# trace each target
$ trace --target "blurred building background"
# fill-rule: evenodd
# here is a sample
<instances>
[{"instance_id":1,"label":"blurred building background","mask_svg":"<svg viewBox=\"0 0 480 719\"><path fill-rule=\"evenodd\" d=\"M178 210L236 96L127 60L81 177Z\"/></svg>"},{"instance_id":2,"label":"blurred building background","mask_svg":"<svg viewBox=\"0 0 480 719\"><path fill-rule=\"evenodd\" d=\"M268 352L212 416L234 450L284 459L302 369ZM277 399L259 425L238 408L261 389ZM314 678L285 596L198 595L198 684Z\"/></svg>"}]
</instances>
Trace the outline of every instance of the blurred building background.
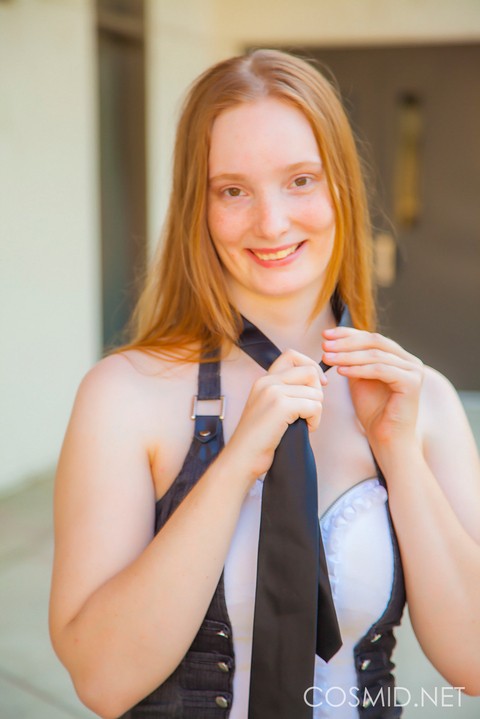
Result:
<instances>
[{"instance_id":1,"label":"blurred building background","mask_svg":"<svg viewBox=\"0 0 480 719\"><path fill-rule=\"evenodd\" d=\"M51 479L78 382L106 348L117 341L136 294L139 276L159 236L167 204L175 122L186 87L207 65L255 45L295 50L326 65L336 76L367 162L377 197L373 207L381 328L452 379L476 422L480 381L480 137L480 0L242 0L241 4L215 0L0 0L0 458L0 538L5 539L0 557L0 587L13 611L32 618L30 623L6 613L0 623L0 661L0 717L29 717L25 696L36 697L31 717L87 716L57 675L34 674L33 658L56 671L42 623L35 649L28 646L44 617L51 547ZM421 659L406 633L403 676L413 682ZM462 714L455 708L421 716L477 716L480 704L467 698ZM18 705L2 705L5 688L18 688Z\"/></svg>"}]
</instances>

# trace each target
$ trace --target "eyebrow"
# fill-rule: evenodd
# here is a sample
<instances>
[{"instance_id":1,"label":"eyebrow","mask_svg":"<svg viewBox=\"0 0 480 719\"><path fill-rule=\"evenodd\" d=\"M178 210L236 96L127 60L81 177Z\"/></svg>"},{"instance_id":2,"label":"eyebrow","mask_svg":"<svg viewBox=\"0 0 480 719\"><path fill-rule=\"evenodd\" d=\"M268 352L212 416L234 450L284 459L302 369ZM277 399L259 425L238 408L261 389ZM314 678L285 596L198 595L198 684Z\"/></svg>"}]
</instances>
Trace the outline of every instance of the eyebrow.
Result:
<instances>
[{"instance_id":1,"label":"eyebrow","mask_svg":"<svg viewBox=\"0 0 480 719\"><path fill-rule=\"evenodd\" d=\"M301 169L305 169L309 167L318 170L322 168L322 162L307 160L290 164L280 168L283 171L287 173L294 172ZM209 182L224 181L236 181L243 180L247 177L240 173L219 173L208 178Z\"/></svg>"}]
</instances>

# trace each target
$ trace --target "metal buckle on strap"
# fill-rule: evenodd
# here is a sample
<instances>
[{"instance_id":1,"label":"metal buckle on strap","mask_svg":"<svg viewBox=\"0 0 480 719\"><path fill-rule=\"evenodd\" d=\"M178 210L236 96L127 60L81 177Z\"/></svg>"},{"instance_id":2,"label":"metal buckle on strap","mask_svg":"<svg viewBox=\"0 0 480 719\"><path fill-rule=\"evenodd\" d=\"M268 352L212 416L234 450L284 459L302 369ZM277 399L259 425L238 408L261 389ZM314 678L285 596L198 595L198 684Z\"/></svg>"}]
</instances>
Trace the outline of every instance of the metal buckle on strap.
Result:
<instances>
[{"instance_id":1,"label":"metal buckle on strap","mask_svg":"<svg viewBox=\"0 0 480 719\"><path fill-rule=\"evenodd\" d=\"M223 420L225 415L225 409L226 401L223 395L218 398L208 399L199 399L197 394L193 397L192 404L191 419L195 420L197 416L218 416L220 420ZM206 402L210 403L215 402L220 402L219 411L209 411L203 415L198 413L199 405L200 402Z\"/></svg>"}]
</instances>

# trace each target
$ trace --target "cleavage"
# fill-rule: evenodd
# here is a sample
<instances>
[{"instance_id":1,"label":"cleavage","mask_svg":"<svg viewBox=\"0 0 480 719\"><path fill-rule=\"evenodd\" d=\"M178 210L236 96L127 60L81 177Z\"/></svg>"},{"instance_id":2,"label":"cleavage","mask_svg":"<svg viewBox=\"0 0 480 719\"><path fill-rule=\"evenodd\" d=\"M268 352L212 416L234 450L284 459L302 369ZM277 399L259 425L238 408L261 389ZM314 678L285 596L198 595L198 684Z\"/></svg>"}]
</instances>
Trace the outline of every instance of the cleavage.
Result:
<instances>
[{"instance_id":1,"label":"cleavage","mask_svg":"<svg viewBox=\"0 0 480 719\"><path fill-rule=\"evenodd\" d=\"M349 390L348 380L340 375L332 367L327 374L329 382L324 391L324 403L321 421L318 430L309 436L317 467L319 506L319 514L323 514L326 510L338 497L363 480L377 475L375 464L365 433L355 413Z\"/></svg>"}]
</instances>

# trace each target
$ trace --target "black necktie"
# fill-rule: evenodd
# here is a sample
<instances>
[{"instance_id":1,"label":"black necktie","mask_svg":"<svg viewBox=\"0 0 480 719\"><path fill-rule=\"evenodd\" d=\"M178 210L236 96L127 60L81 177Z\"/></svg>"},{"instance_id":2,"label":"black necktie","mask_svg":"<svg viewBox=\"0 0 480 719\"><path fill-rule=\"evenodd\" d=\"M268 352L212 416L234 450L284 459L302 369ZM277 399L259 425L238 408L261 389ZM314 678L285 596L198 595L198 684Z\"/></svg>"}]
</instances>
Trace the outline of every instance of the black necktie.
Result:
<instances>
[{"instance_id":1,"label":"black necktie","mask_svg":"<svg viewBox=\"0 0 480 719\"><path fill-rule=\"evenodd\" d=\"M304 701L304 692L314 684L315 653L327 661L337 652L342 643L331 591L318 517L317 474L305 420L299 419L289 426L276 450L273 461L264 481L259 540L248 719L312 719L314 709ZM266 370L281 352L253 323L243 318L244 328L237 344ZM341 316L340 325L350 324L346 307ZM311 693L307 697L311 704L315 696ZM329 368L322 363L323 370Z\"/></svg>"}]
</instances>

